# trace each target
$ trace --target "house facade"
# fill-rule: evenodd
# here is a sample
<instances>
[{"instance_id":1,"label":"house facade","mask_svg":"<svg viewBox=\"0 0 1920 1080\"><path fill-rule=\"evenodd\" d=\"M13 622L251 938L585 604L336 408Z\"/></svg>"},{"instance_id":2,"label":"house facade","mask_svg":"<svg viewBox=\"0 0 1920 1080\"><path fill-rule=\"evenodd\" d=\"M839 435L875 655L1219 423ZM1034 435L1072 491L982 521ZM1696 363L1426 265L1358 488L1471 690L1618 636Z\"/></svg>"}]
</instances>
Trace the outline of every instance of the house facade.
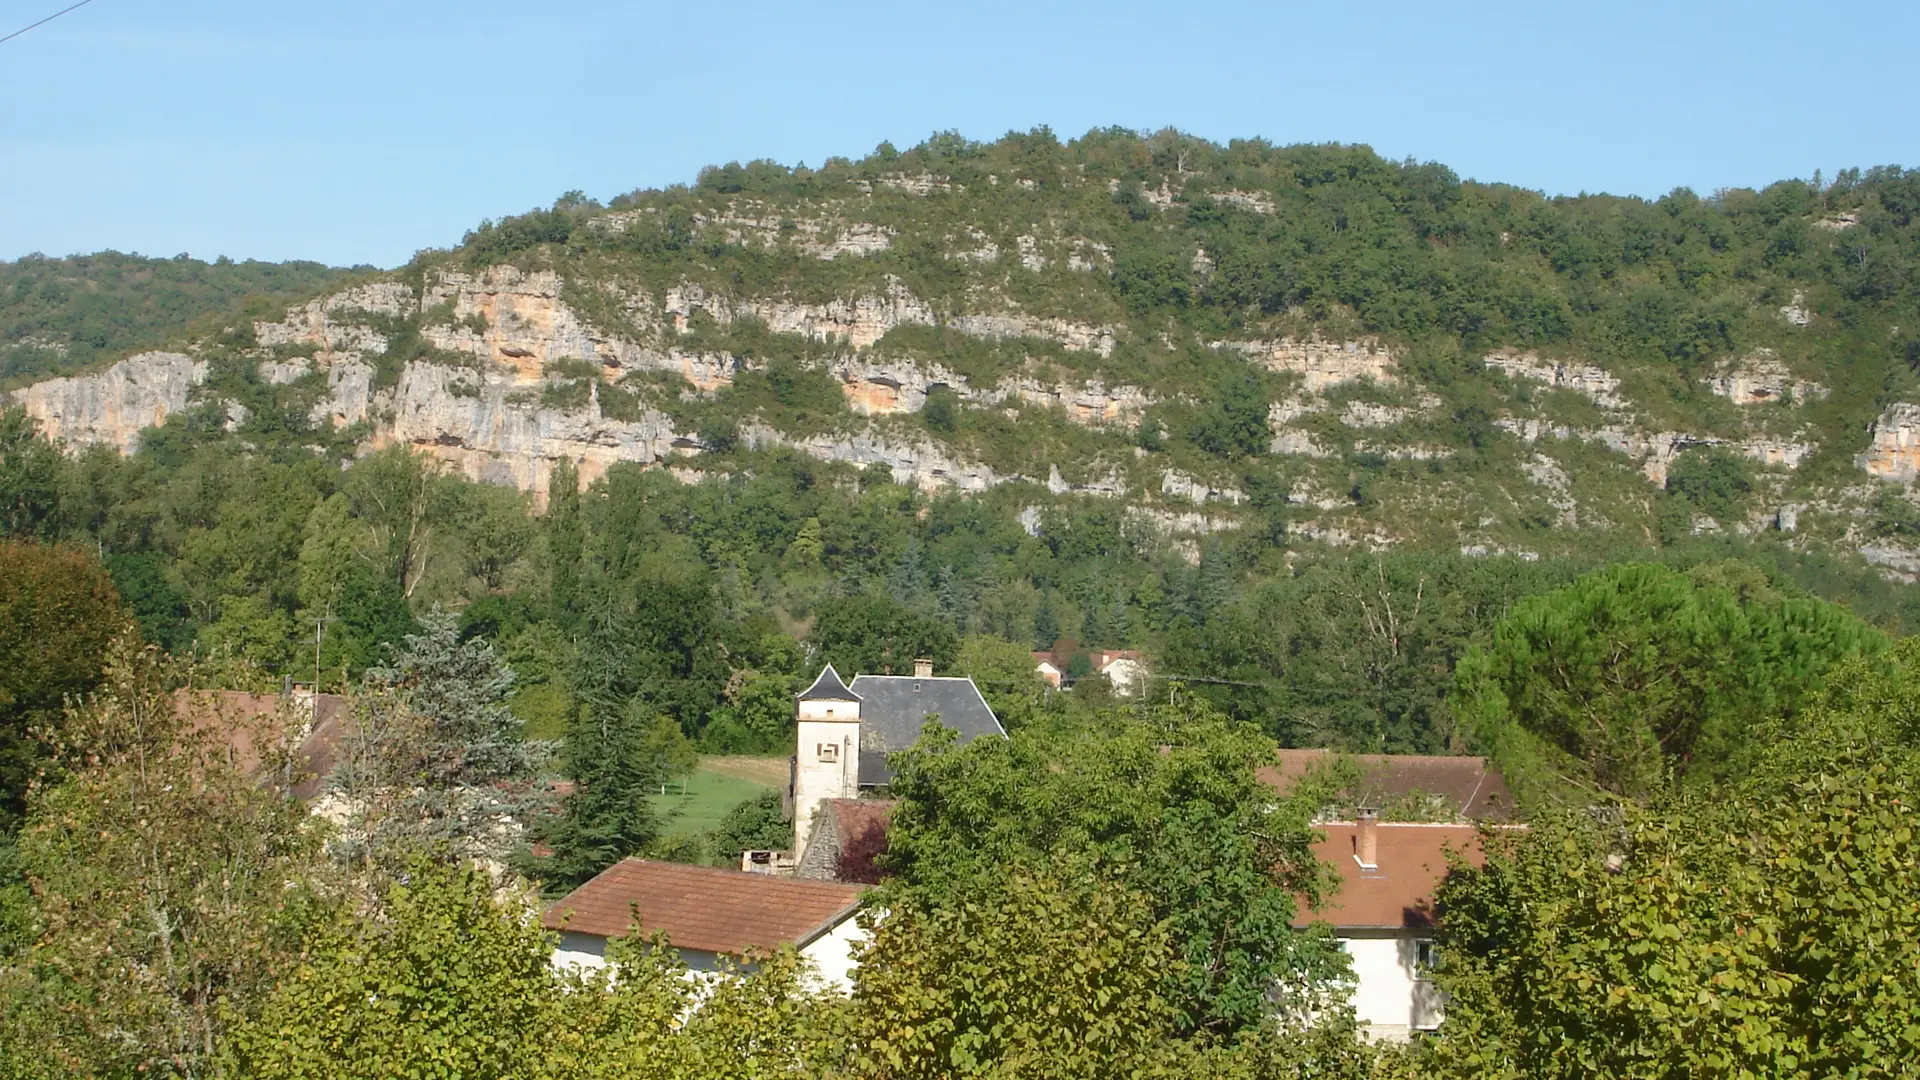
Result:
<instances>
[{"instance_id":1,"label":"house facade","mask_svg":"<svg viewBox=\"0 0 1920 1080\"><path fill-rule=\"evenodd\" d=\"M752 957L789 945L811 963L822 988L850 990L855 949L867 936L856 918L863 887L823 881L811 881L631 858L617 863L549 907L543 915L543 926L560 934L552 962L559 968L604 967L608 941L636 932L645 935L662 934L691 972L720 971L723 959L749 963Z\"/></svg>"},{"instance_id":2,"label":"house facade","mask_svg":"<svg viewBox=\"0 0 1920 1080\"><path fill-rule=\"evenodd\" d=\"M1398 1040L1438 1027L1444 1016L1444 998L1429 976L1435 958L1433 942L1433 897L1455 856L1474 866L1484 862L1478 826L1446 823L1387 823L1362 814L1357 821L1321 823L1314 854L1335 871L1340 886L1318 909L1302 912L1295 924L1329 923L1350 958L1356 980L1352 1001L1356 1018L1370 1038Z\"/></svg>"}]
</instances>

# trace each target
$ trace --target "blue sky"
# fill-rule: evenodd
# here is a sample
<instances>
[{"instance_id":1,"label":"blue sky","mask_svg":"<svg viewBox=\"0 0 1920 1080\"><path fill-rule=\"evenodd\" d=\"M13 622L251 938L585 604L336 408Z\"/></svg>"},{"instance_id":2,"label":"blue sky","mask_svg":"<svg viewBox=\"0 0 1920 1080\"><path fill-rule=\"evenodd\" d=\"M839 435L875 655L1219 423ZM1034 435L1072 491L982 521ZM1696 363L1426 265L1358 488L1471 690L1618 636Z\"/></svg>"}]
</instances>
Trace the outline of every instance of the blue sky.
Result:
<instances>
[{"instance_id":1,"label":"blue sky","mask_svg":"<svg viewBox=\"0 0 1920 1080\"><path fill-rule=\"evenodd\" d=\"M1703 192L1855 165L1920 164L1920 100L1911 77L1920 3L1864 0L1829 18L1819 5L1770 2L1454 3L838 3L620 4L584 2L99 0L0 47L0 258L101 249L396 265L422 247L451 245L480 218L525 210L575 187L597 197L692 179L703 164L768 157L789 163L863 154L884 139L906 146L944 128L982 139L1046 123L1065 137L1096 126L1175 127L1210 138L1367 142L1385 155L1443 161L1464 176L1562 192L1662 193L1682 184ZM0 0L0 34L44 16L68 0Z\"/></svg>"}]
</instances>

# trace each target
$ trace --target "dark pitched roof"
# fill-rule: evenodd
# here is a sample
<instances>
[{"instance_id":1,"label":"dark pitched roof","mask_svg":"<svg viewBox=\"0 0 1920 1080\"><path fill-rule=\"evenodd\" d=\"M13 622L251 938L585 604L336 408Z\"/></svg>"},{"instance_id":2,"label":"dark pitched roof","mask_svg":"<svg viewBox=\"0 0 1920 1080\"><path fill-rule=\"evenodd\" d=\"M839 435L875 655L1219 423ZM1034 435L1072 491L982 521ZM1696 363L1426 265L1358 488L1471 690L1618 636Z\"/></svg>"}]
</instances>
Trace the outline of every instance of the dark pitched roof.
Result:
<instances>
[{"instance_id":1,"label":"dark pitched roof","mask_svg":"<svg viewBox=\"0 0 1920 1080\"><path fill-rule=\"evenodd\" d=\"M803 701L811 700L860 701L861 697L846 686L832 665L828 664L821 672L812 685L798 695L798 700Z\"/></svg>"},{"instance_id":2,"label":"dark pitched roof","mask_svg":"<svg viewBox=\"0 0 1920 1080\"><path fill-rule=\"evenodd\" d=\"M927 716L937 715L943 725L956 731L962 744L982 735L1006 736L1004 730L970 677L919 677L908 675L858 675L852 685L860 700L861 744L860 785L888 784L894 775L885 755L911 746L917 739Z\"/></svg>"},{"instance_id":3,"label":"dark pitched roof","mask_svg":"<svg viewBox=\"0 0 1920 1080\"><path fill-rule=\"evenodd\" d=\"M1340 880L1339 888L1317 911L1300 910L1295 925L1326 921L1336 927L1381 929L1424 928L1431 925L1433 896L1449 871L1448 852L1457 852L1471 865L1484 865L1484 854L1477 826L1444 824L1376 823L1375 869L1362 868L1357 859L1359 826L1354 823L1333 823L1317 827L1325 836L1312 847L1317 858L1331 866Z\"/></svg>"},{"instance_id":4,"label":"dark pitched roof","mask_svg":"<svg viewBox=\"0 0 1920 1080\"><path fill-rule=\"evenodd\" d=\"M1344 759L1355 764L1361 773L1358 782L1344 794L1356 804L1379 806L1399 798L1420 795L1433 797L1445 803L1457 818L1468 820L1510 820L1513 816L1513 799L1500 772L1483 758L1464 756L1401 755L1340 755L1324 749L1285 749L1276 751L1276 765L1258 770L1258 778L1284 792L1313 770Z\"/></svg>"},{"instance_id":5,"label":"dark pitched roof","mask_svg":"<svg viewBox=\"0 0 1920 1080\"><path fill-rule=\"evenodd\" d=\"M787 943L803 946L856 911L864 887L629 858L612 866L547 909L542 922L547 928L613 938L627 934L636 922L642 935L664 932L673 947L736 955L752 950L771 950Z\"/></svg>"}]
</instances>

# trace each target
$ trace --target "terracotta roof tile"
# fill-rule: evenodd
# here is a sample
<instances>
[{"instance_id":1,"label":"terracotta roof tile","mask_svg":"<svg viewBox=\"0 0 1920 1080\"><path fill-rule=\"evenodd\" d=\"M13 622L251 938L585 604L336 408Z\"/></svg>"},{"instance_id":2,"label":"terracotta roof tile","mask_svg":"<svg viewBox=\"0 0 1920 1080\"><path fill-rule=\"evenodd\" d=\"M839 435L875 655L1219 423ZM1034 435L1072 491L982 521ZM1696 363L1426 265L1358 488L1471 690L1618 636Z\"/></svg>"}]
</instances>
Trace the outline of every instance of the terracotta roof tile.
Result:
<instances>
[{"instance_id":1,"label":"terracotta roof tile","mask_svg":"<svg viewBox=\"0 0 1920 1080\"><path fill-rule=\"evenodd\" d=\"M1422 928L1430 925L1433 896L1449 871L1449 853L1458 853L1471 865L1484 865L1484 855L1477 827L1469 825L1396 823L1377 823L1375 869L1364 869L1357 860L1359 826L1354 823L1333 823L1315 827L1325 836L1313 846L1316 857L1333 868L1340 879L1340 888L1316 911L1302 911L1296 919L1296 926L1318 921L1349 928Z\"/></svg>"},{"instance_id":2,"label":"terracotta roof tile","mask_svg":"<svg viewBox=\"0 0 1920 1080\"><path fill-rule=\"evenodd\" d=\"M1500 772L1484 759L1470 756L1340 754L1322 749L1285 749L1276 751L1276 765L1258 770L1259 779L1284 791L1314 769L1345 759L1357 765L1362 776L1349 797L1376 805L1396 798L1419 794L1438 797L1451 806L1459 817L1471 820L1508 821L1513 815L1513 799Z\"/></svg>"},{"instance_id":3,"label":"terracotta roof tile","mask_svg":"<svg viewBox=\"0 0 1920 1080\"><path fill-rule=\"evenodd\" d=\"M605 937L624 936L634 924L637 907L639 930L648 935L663 931L674 947L737 955L750 949L770 950L786 943L802 944L856 910L864 887L629 858L621 861L548 908L543 920L545 927Z\"/></svg>"}]
</instances>

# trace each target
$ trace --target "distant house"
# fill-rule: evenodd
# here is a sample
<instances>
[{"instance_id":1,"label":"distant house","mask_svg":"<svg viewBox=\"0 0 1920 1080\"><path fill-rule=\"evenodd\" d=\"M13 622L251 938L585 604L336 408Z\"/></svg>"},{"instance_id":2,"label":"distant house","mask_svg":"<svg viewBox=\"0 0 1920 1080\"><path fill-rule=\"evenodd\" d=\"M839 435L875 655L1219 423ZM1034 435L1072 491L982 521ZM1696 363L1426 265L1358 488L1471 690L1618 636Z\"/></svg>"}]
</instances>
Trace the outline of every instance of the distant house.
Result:
<instances>
[{"instance_id":1,"label":"distant house","mask_svg":"<svg viewBox=\"0 0 1920 1080\"><path fill-rule=\"evenodd\" d=\"M1432 931L1432 898L1449 869L1450 852L1477 866L1485 861L1477 826L1454 824L1386 823L1364 813L1357 821L1325 823L1317 827L1325 837L1314 845L1315 855L1334 870L1339 879L1339 890L1317 910L1300 912L1295 925L1329 922L1349 956L1357 979L1352 1002L1358 1020L1372 1039L1399 1040L1438 1026L1444 1015L1444 997L1428 977L1435 958Z\"/></svg>"},{"instance_id":2,"label":"distant house","mask_svg":"<svg viewBox=\"0 0 1920 1080\"><path fill-rule=\"evenodd\" d=\"M1514 816L1513 798L1500 772L1485 759L1473 756L1344 754L1322 749L1285 749L1276 751L1274 765L1258 770L1259 778L1284 793L1315 771L1349 765L1357 777L1337 798L1342 808L1373 807L1389 818L1459 821L1508 821Z\"/></svg>"},{"instance_id":3,"label":"distant house","mask_svg":"<svg viewBox=\"0 0 1920 1080\"><path fill-rule=\"evenodd\" d=\"M171 699L177 714L192 728L206 733L225 746L231 765L265 783L273 780L285 785L292 796L305 802L319 795L336 762L338 745L345 731L349 713L347 698L337 694L316 694L298 687L283 695L258 694L236 691L181 689ZM260 740L282 740L280 745L262 745ZM269 764L279 772L268 776Z\"/></svg>"},{"instance_id":4,"label":"distant house","mask_svg":"<svg viewBox=\"0 0 1920 1080\"><path fill-rule=\"evenodd\" d=\"M827 800L852 799L890 783L894 775L887 756L915 743L928 717L936 717L964 743L980 736L1005 737L1005 731L970 677L934 677L930 661L918 660L913 675L860 675L847 685L830 663L796 701L796 752L791 763L788 807L794 826L793 852L804 859L817 811Z\"/></svg>"},{"instance_id":5,"label":"distant house","mask_svg":"<svg viewBox=\"0 0 1920 1080\"><path fill-rule=\"evenodd\" d=\"M1036 662L1035 673L1044 681L1056 688L1062 687L1069 679L1067 672L1074 655L1083 655L1087 658L1091 672L1106 678L1117 695L1132 696L1144 690L1147 673L1141 653L1136 650L1090 650L1083 652L1056 647L1054 651L1037 651L1031 654Z\"/></svg>"},{"instance_id":6,"label":"distant house","mask_svg":"<svg viewBox=\"0 0 1920 1080\"><path fill-rule=\"evenodd\" d=\"M644 936L662 933L691 971L718 971L722 956L742 960L789 944L814 965L822 984L844 990L851 987L852 949L866 937L855 918L864 887L629 858L612 866L547 909L542 924L561 935L552 961L558 967L605 966L607 941L637 931Z\"/></svg>"}]
</instances>

